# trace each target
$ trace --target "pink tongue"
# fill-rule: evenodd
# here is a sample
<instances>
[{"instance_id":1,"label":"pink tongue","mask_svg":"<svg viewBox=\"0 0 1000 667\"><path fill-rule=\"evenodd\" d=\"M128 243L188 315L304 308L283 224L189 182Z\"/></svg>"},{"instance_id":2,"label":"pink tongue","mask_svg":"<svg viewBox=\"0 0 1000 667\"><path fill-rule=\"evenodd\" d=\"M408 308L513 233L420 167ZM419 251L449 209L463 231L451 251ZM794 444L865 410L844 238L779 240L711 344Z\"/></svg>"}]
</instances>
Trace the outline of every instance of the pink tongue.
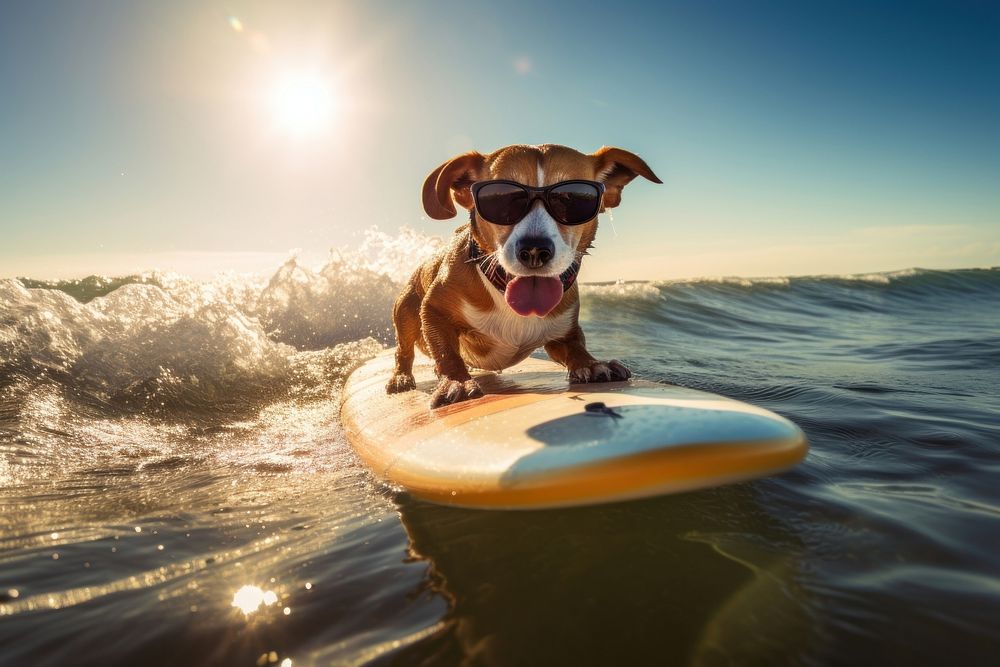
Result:
<instances>
[{"instance_id":1,"label":"pink tongue","mask_svg":"<svg viewBox=\"0 0 1000 667\"><path fill-rule=\"evenodd\" d=\"M536 315L540 317L546 315L561 301L563 294L562 282L556 277L529 277L516 277L508 283L505 292L505 298L508 305L518 314L522 316Z\"/></svg>"}]
</instances>

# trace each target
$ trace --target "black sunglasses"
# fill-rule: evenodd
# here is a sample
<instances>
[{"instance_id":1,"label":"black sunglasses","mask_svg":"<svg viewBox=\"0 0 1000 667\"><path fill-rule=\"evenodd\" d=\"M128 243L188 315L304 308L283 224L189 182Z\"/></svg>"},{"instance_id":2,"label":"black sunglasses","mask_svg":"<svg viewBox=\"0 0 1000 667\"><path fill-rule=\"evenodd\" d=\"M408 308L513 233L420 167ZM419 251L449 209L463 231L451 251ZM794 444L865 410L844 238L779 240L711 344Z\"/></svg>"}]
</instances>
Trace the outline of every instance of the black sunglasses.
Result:
<instances>
[{"instance_id":1,"label":"black sunglasses","mask_svg":"<svg viewBox=\"0 0 1000 667\"><path fill-rule=\"evenodd\" d=\"M581 180L564 181L543 187L533 187L506 180L491 180L474 183L471 187L476 209L481 217L488 222L500 225L514 225L526 216L536 199L541 199L545 208L558 223L565 225L578 225L593 219L599 212L605 186L600 182Z\"/></svg>"}]
</instances>

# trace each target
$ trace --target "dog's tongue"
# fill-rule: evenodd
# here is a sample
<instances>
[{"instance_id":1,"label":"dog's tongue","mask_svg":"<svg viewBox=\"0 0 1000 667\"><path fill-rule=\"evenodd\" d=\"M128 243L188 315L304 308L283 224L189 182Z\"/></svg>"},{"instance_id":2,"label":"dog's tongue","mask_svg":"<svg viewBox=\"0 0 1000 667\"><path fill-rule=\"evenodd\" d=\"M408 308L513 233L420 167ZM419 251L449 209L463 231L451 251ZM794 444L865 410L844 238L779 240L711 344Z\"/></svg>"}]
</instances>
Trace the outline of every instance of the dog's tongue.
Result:
<instances>
[{"instance_id":1,"label":"dog's tongue","mask_svg":"<svg viewBox=\"0 0 1000 667\"><path fill-rule=\"evenodd\" d=\"M505 292L505 299L508 305L518 314L522 316L536 315L540 317L547 315L561 300L563 295L563 289L561 281L554 277L542 277L529 276L513 278L507 285Z\"/></svg>"}]
</instances>

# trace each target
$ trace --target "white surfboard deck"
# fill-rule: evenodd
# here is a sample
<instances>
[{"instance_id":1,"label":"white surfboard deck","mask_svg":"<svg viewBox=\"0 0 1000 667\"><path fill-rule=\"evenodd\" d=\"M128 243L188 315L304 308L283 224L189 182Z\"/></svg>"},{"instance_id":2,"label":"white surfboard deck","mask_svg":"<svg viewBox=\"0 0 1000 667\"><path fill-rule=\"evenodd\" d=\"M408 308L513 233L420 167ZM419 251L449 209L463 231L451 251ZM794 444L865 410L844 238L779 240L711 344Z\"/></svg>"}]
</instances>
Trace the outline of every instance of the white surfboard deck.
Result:
<instances>
[{"instance_id":1,"label":"white surfboard deck","mask_svg":"<svg viewBox=\"0 0 1000 667\"><path fill-rule=\"evenodd\" d=\"M394 395L384 393L393 365L393 350L387 350L355 371L345 384L341 414L346 434L358 454L379 478L428 501L472 508L529 509L594 504L694 490L771 475L796 465L809 448L803 432L793 423L765 409L706 392L634 379L627 382L568 384L566 370L551 361L530 358L503 373L473 372L487 396L432 410L428 401L437 381L430 361L419 355L413 369L418 389ZM599 402L615 413L586 411L584 406Z\"/></svg>"}]
</instances>

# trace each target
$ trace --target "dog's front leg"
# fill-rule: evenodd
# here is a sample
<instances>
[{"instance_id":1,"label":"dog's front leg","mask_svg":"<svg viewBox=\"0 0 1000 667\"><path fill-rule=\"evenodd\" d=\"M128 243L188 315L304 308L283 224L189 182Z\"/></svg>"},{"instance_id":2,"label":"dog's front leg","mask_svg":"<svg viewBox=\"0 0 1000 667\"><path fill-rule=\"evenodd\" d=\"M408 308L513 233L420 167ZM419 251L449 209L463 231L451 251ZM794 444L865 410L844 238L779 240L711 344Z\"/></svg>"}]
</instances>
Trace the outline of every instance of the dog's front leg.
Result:
<instances>
[{"instance_id":1,"label":"dog's front leg","mask_svg":"<svg viewBox=\"0 0 1000 667\"><path fill-rule=\"evenodd\" d=\"M428 304L429 299L424 301L421 311L421 327L427 350L435 363L435 368L439 381L431 398L431 409L481 396L483 392L479 385L469 374L465 361L461 358L459 350L458 330L445 314Z\"/></svg>"},{"instance_id":2,"label":"dog's front leg","mask_svg":"<svg viewBox=\"0 0 1000 667\"><path fill-rule=\"evenodd\" d=\"M587 350L585 346L585 338L580 326L576 323L565 337L546 343L544 348L551 359L567 367L570 383L580 383L614 381L622 381L631 377L631 373L627 367L618 360L610 360L606 362L597 361Z\"/></svg>"},{"instance_id":3,"label":"dog's front leg","mask_svg":"<svg viewBox=\"0 0 1000 667\"><path fill-rule=\"evenodd\" d=\"M421 335L421 321L420 317L421 301L420 295L416 291L411 280L394 304L393 313L393 322L397 340L394 370L385 390L390 394L403 392L415 389L415 381L411 371L414 359L414 348Z\"/></svg>"}]
</instances>

